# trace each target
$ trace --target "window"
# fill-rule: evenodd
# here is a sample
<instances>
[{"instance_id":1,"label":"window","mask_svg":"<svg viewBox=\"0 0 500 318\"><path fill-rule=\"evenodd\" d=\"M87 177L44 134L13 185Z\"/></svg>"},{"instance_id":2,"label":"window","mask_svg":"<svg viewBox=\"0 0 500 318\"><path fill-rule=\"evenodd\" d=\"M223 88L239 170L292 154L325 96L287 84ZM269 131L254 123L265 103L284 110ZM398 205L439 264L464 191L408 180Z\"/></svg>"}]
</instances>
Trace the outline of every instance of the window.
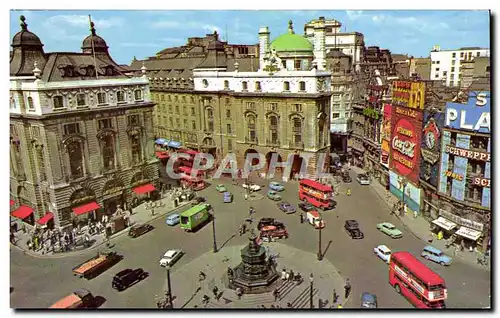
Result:
<instances>
[{"instance_id":1,"label":"window","mask_svg":"<svg viewBox=\"0 0 500 318\"><path fill-rule=\"evenodd\" d=\"M169 107L169 113L173 113L172 106L172 105L167 106Z\"/></svg>"},{"instance_id":2,"label":"window","mask_svg":"<svg viewBox=\"0 0 500 318\"><path fill-rule=\"evenodd\" d=\"M452 59L451 65L455 65L455 62L457 61L453 60Z\"/></svg>"},{"instance_id":3,"label":"window","mask_svg":"<svg viewBox=\"0 0 500 318\"><path fill-rule=\"evenodd\" d=\"M285 81L283 85L283 90L286 91L290 91L290 83L287 81Z\"/></svg>"},{"instance_id":4,"label":"window","mask_svg":"<svg viewBox=\"0 0 500 318\"><path fill-rule=\"evenodd\" d=\"M171 116L169 119L170 127L173 127L173 119Z\"/></svg>"},{"instance_id":5,"label":"window","mask_svg":"<svg viewBox=\"0 0 500 318\"><path fill-rule=\"evenodd\" d=\"M286 69L287 68L286 61L287 60L283 60L282 63L283 68Z\"/></svg>"},{"instance_id":6,"label":"window","mask_svg":"<svg viewBox=\"0 0 500 318\"><path fill-rule=\"evenodd\" d=\"M229 90L229 81L228 80L224 80L224 88L225 90Z\"/></svg>"},{"instance_id":7,"label":"window","mask_svg":"<svg viewBox=\"0 0 500 318\"><path fill-rule=\"evenodd\" d=\"M207 80L205 79L202 80L203 87L207 88L209 84Z\"/></svg>"},{"instance_id":8,"label":"window","mask_svg":"<svg viewBox=\"0 0 500 318\"><path fill-rule=\"evenodd\" d=\"M279 141L278 135L278 131L279 127L278 126L278 118L275 116L271 116L270 118L269 116L270 131L269 129L270 136L270 140L272 144L277 144Z\"/></svg>"},{"instance_id":9,"label":"window","mask_svg":"<svg viewBox=\"0 0 500 318\"><path fill-rule=\"evenodd\" d=\"M191 115L194 116L195 116L195 107L191 107Z\"/></svg>"},{"instance_id":10,"label":"window","mask_svg":"<svg viewBox=\"0 0 500 318\"><path fill-rule=\"evenodd\" d=\"M295 60L294 62L294 66L295 70L300 70L301 68L301 60Z\"/></svg>"},{"instance_id":11,"label":"window","mask_svg":"<svg viewBox=\"0 0 500 318\"><path fill-rule=\"evenodd\" d=\"M247 90L248 88L248 83L245 81L243 81L242 84L242 90Z\"/></svg>"},{"instance_id":12,"label":"window","mask_svg":"<svg viewBox=\"0 0 500 318\"><path fill-rule=\"evenodd\" d=\"M440 64L440 61L436 61L436 64Z\"/></svg>"},{"instance_id":13,"label":"window","mask_svg":"<svg viewBox=\"0 0 500 318\"><path fill-rule=\"evenodd\" d=\"M447 71L443 71L443 76L447 77L445 76L447 76Z\"/></svg>"},{"instance_id":14,"label":"window","mask_svg":"<svg viewBox=\"0 0 500 318\"><path fill-rule=\"evenodd\" d=\"M460 55L461 58L464 57L464 52L461 52Z\"/></svg>"},{"instance_id":15,"label":"window","mask_svg":"<svg viewBox=\"0 0 500 318\"><path fill-rule=\"evenodd\" d=\"M11 108L16 108L16 105L15 100L13 96L10 96L10 108L13 109ZM61 103L62 105L62 102ZM55 106L54 107L55 109Z\"/></svg>"},{"instance_id":16,"label":"window","mask_svg":"<svg viewBox=\"0 0 500 318\"><path fill-rule=\"evenodd\" d=\"M246 105L247 107L246 108L251 110L255 110L256 109L255 106L255 102L247 102Z\"/></svg>"},{"instance_id":17,"label":"window","mask_svg":"<svg viewBox=\"0 0 500 318\"><path fill-rule=\"evenodd\" d=\"M439 78L439 74L436 73L435 76L435 78Z\"/></svg>"},{"instance_id":18,"label":"window","mask_svg":"<svg viewBox=\"0 0 500 318\"><path fill-rule=\"evenodd\" d=\"M233 147L232 148L233 144L232 146L232 141L230 138L228 141L228 146L227 144L228 151L232 151Z\"/></svg>"},{"instance_id":19,"label":"window","mask_svg":"<svg viewBox=\"0 0 500 318\"><path fill-rule=\"evenodd\" d=\"M486 66L486 72L490 72L490 66Z\"/></svg>"},{"instance_id":20,"label":"window","mask_svg":"<svg viewBox=\"0 0 500 318\"><path fill-rule=\"evenodd\" d=\"M231 103L230 100L230 98L225 98L225 103L228 107Z\"/></svg>"},{"instance_id":21,"label":"window","mask_svg":"<svg viewBox=\"0 0 500 318\"><path fill-rule=\"evenodd\" d=\"M209 119L213 119L213 110L211 108L207 108L206 111L207 116Z\"/></svg>"},{"instance_id":22,"label":"window","mask_svg":"<svg viewBox=\"0 0 500 318\"><path fill-rule=\"evenodd\" d=\"M256 141L256 128L255 119L253 116L249 116L247 120L248 132L248 136L250 141Z\"/></svg>"},{"instance_id":23,"label":"window","mask_svg":"<svg viewBox=\"0 0 500 318\"><path fill-rule=\"evenodd\" d=\"M255 90L257 91L261 91L261 82L257 81L256 83L255 81Z\"/></svg>"},{"instance_id":24,"label":"window","mask_svg":"<svg viewBox=\"0 0 500 318\"><path fill-rule=\"evenodd\" d=\"M186 101L186 97L184 96L182 96L182 102L185 103Z\"/></svg>"},{"instance_id":25,"label":"window","mask_svg":"<svg viewBox=\"0 0 500 318\"><path fill-rule=\"evenodd\" d=\"M138 89L134 91L134 97L136 101L142 101L143 99L143 97L142 90Z\"/></svg>"},{"instance_id":26,"label":"window","mask_svg":"<svg viewBox=\"0 0 500 318\"><path fill-rule=\"evenodd\" d=\"M184 126L185 127L183 128L188 129L188 120L186 119L183 120Z\"/></svg>"},{"instance_id":27,"label":"window","mask_svg":"<svg viewBox=\"0 0 500 318\"><path fill-rule=\"evenodd\" d=\"M57 109L64 108L63 99L63 97L61 96L54 96L53 99L53 105L54 109Z\"/></svg>"},{"instance_id":28,"label":"window","mask_svg":"<svg viewBox=\"0 0 500 318\"><path fill-rule=\"evenodd\" d=\"M186 116L188 115L187 111L187 107L185 106L183 106L183 115Z\"/></svg>"},{"instance_id":29,"label":"window","mask_svg":"<svg viewBox=\"0 0 500 318\"><path fill-rule=\"evenodd\" d=\"M136 132L130 135L131 154L132 164L139 164L142 160L142 150L140 136L139 132Z\"/></svg>"},{"instance_id":30,"label":"window","mask_svg":"<svg viewBox=\"0 0 500 318\"><path fill-rule=\"evenodd\" d=\"M299 118L294 118L293 121L293 129L292 127L294 143L299 143L303 140L301 139L302 135L302 120Z\"/></svg>"},{"instance_id":31,"label":"window","mask_svg":"<svg viewBox=\"0 0 500 318\"><path fill-rule=\"evenodd\" d=\"M79 134L80 134L79 123L71 123L73 124L68 124L64 125L64 135Z\"/></svg>"},{"instance_id":32,"label":"window","mask_svg":"<svg viewBox=\"0 0 500 318\"><path fill-rule=\"evenodd\" d=\"M439 72L440 70L440 68L436 68L436 72Z\"/></svg>"},{"instance_id":33,"label":"window","mask_svg":"<svg viewBox=\"0 0 500 318\"><path fill-rule=\"evenodd\" d=\"M179 106L177 105L175 105L175 113L177 114L181 113L179 111Z\"/></svg>"},{"instance_id":34,"label":"window","mask_svg":"<svg viewBox=\"0 0 500 318\"><path fill-rule=\"evenodd\" d=\"M139 115L137 114L133 115L129 115L128 118L128 126L141 126L140 119Z\"/></svg>"},{"instance_id":35,"label":"window","mask_svg":"<svg viewBox=\"0 0 500 318\"><path fill-rule=\"evenodd\" d=\"M44 181L47 179L46 174L45 162L44 158L43 147L41 146L37 146L36 149L36 155L38 166L39 181Z\"/></svg>"},{"instance_id":36,"label":"window","mask_svg":"<svg viewBox=\"0 0 500 318\"><path fill-rule=\"evenodd\" d=\"M229 119L231 118L231 111L232 110L228 109L226 111L226 118Z\"/></svg>"},{"instance_id":37,"label":"window","mask_svg":"<svg viewBox=\"0 0 500 318\"><path fill-rule=\"evenodd\" d=\"M332 113L332 119L336 119L340 118L340 113Z\"/></svg>"},{"instance_id":38,"label":"window","mask_svg":"<svg viewBox=\"0 0 500 318\"><path fill-rule=\"evenodd\" d=\"M302 112L302 104L294 104L294 111L297 112Z\"/></svg>"},{"instance_id":39,"label":"window","mask_svg":"<svg viewBox=\"0 0 500 318\"><path fill-rule=\"evenodd\" d=\"M452 53L452 58L456 58L456 53Z\"/></svg>"},{"instance_id":40,"label":"window","mask_svg":"<svg viewBox=\"0 0 500 318\"><path fill-rule=\"evenodd\" d=\"M106 93L102 92L97 93L98 105L103 105L107 104L107 98Z\"/></svg>"},{"instance_id":41,"label":"window","mask_svg":"<svg viewBox=\"0 0 500 318\"><path fill-rule=\"evenodd\" d=\"M228 134L232 134L231 125L232 124L227 124L227 132Z\"/></svg>"},{"instance_id":42,"label":"window","mask_svg":"<svg viewBox=\"0 0 500 318\"><path fill-rule=\"evenodd\" d=\"M70 173L72 178L77 179L75 178L80 178L84 176L83 159L83 144L79 141L71 141L67 146L67 150L69 158Z\"/></svg>"},{"instance_id":43,"label":"window","mask_svg":"<svg viewBox=\"0 0 500 318\"><path fill-rule=\"evenodd\" d=\"M115 157L114 144L114 140L113 136L110 134L101 138L101 149L102 153L103 165L104 170L110 170L115 168Z\"/></svg>"},{"instance_id":44,"label":"window","mask_svg":"<svg viewBox=\"0 0 500 318\"><path fill-rule=\"evenodd\" d=\"M451 72L453 73L455 71L455 67L451 67Z\"/></svg>"},{"instance_id":45,"label":"window","mask_svg":"<svg viewBox=\"0 0 500 318\"><path fill-rule=\"evenodd\" d=\"M98 121L98 125L99 129L100 130L108 128L112 128L112 122L111 118L106 118L108 119L103 119Z\"/></svg>"},{"instance_id":46,"label":"window","mask_svg":"<svg viewBox=\"0 0 500 318\"><path fill-rule=\"evenodd\" d=\"M180 127L180 119L178 118L176 118L176 123L177 127Z\"/></svg>"},{"instance_id":47,"label":"window","mask_svg":"<svg viewBox=\"0 0 500 318\"><path fill-rule=\"evenodd\" d=\"M28 109L31 110L35 110L35 108L34 104L33 99L32 97L28 97L27 99L28 103Z\"/></svg>"},{"instance_id":48,"label":"window","mask_svg":"<svg viewBox=\"0 0 500 318\"><path fill-rule=\"evenodd\" d=\"M278 109L278 104L276 103L270 103L269 106L270 104L269 109L271 111L277 111Z\"/></svg>"},{"instance_id":49,"label":"window","mask_svg":"<svg viewBox=\"0 0 500 318\"><path fill-rule=\"evenodd\" d=\"M116 93L117 103L124 103L125 101L125 95L123 91L119 91Z\"/></svg>"},{"instance_id":50,"label":"window","mask_svg":"<svg viewBox=\"0 0 500 318\"><path fill-rule=\"evenodd\" d=\"M195 102L194 97L190 97L191 104L192 103L194 103Z\"/></svg>"},{"instance_id":51,"label":"window","mask_svg":"<svg viewBox=\"0 0 500 318\"><path fill-rule=\"evenodd\" d=\"M192 129L195 130L196 130L196 121L192 121Z\"/></svg>"},{"instance_id":52,"label":"window","mask_svg":"<svg viewBox=\"0 0 500 318\"><path fill-rule=\"evenodd\" d=\"M161 101L165 101L165 100L164 96L165 97L162 93L161 97Z\"/></svg>"},{"instance_id":53,"label":"window","mask_svg":"<svg viewBox=\"0 0 500 318\"><path fill-rule=\"evenodd\" d=\"M299 84L299 90L301 91L305 91L306 89L306 85L304 81L300 81Z\"/></svg>"},{"instance_id":54,"label":"window","mask_svg":"<svg viewBox=\"0 0 500 318\"><path fill-rule=\"evenodd\" d=\"M214 122L211 120L209 120L207 124L208 124L207 127L208 131L212 131L213 133L214 129Z\"/></svg>"},{"instance_id":55,"label":"window","mask_svg":"<svg viewBox=\"0 0 500 318\"><path fill-rule=\"evenodd\" d=\"M477 52L476 55L476 57L480 57L480 52Z\"/></svg>"}]
</instances>

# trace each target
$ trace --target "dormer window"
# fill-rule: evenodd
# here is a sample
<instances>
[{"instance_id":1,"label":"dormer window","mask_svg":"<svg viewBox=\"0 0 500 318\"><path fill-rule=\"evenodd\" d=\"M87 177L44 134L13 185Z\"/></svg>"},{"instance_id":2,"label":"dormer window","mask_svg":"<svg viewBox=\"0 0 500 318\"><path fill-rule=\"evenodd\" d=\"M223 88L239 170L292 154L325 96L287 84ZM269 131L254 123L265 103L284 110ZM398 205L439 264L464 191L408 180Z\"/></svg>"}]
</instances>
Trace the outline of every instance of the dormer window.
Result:
<instances>
[{"instance_id":1,"label":"dormer window","mask_svg":"<svg viewBox=\"0 0 500 318\"><path fill-rule=\"evenodd\" d=\"M86 75L90 77L92 77L96 75L94 66L90 65L88 67L87 65L86 71Z\"/></svg>"},{"instance_id":2,"label":"dormer window","mask_svg":"<svg viewBox=\"0 0 500 318\"><path fill-rule=\"evenodd\" d=\"M224 88L225 90L229 90L229 82L230 81L226 80L224 82Z\"/></svg>"},{"instance_id":3,"label":"dormer window","mask_svg":"<svg viewBox=\"0 0 500 318\"><path fill-rule=\"evenodd\" d=\"M256 83L255 81L255 90L257 91L261 91L261 82L257 81Z\"/></svg>"},{"instance_id":4,"label":"dormer window","mask_svg":"<svg viewBox=\"0 0 500 318\"><path fill-rule=\"evenodd\" d=\"M286 91L290 91L290 83L287 81L286 80L283 84L283 90Z\"/></svg>"},{"instance_id":5,"label":"dormer window","mask_svg":"<svg viewBox=\"0 0 500 318\"><path fill-rule=\"evenodd\" d=\"M300 81L299 84L299 90L301 91L305 91L306 89L306 83L304 81Z\"/></svg>"},{"instance_id":6,"label":"dormer window","mask_svg":"<svg viewBox=\"0 0 500 318\"><path fill-rule=\"evenodd\" d=\"M247 89L248 91L248 83L245 81L243 81L242 84L242 90L246 91Z\"/></svg>"},{"instance_id":7,"label":"dormer window","mask_svg":"<svg viewBox=\"0 0 500 318\"><path fill-rule=\"evenodd\" d=\"M134 96L136 101L141 101L143 100L142 91L143 90L138 89L134 91Z\"/></svg>"},{"instance_id":8,"label":"dormer window","mask_svg":"<svg viewBox=\"0 0 500 318\"><path fill-rule=\"evenodd\" d=\"M98 105L106 105L107 103L106 93L103 92L99 92L97 95L98 101Z\"/></svg>"},{"instance_id":9,"label":"dormer window","mask_svg":"<svg viewBox=\"0 0 500 318\"><path fill-rule=\"evenodd\" d=\"M53 108L55 109L59 109L64 108L64 101L62 96L55 96L52 98L53 102Z\"/></svg>"},{"instance_id":10,"label":"dormer window","mask_svg":"<svg viewBox=\"0 0 500 318\"><path fill-rule=\"evenodd\" d=\"M117 102L120 103L124 103L125 101L125 95L123 91L118 91L116 94Z\"/></svg>"},{"instance_id":11,"label":"dormer window","mask_svg":"<svg viewBox=\"0 0 500 318\"><path fill-rule=\"evenodd\" d=\"M87 105L86 96L85 94L81 93L79 94L77 94L77 107L87 106L85 105Z\"/></svg>"},{"instance_id":12,"label":"dormer window","mask_svg":"<svg viewBox=\"0 0 500 318\"><path fill-rule=\"evenodd\" d=\"M74 67L70 65L69 65L65 67L64 72L64 77L71 77L75 76L75 74Z\"/></svg>"},{"instance_id":13,"label":"dormer window","mask_svg":"<svg viewBox=\"0 0 500 318\"><path fill-rule=\"evenodd\" d=\"M113 76L114 74L114 67L112 66L107 66L105 71L105 75L108 76Z\"/></svg>"}]
</instances>

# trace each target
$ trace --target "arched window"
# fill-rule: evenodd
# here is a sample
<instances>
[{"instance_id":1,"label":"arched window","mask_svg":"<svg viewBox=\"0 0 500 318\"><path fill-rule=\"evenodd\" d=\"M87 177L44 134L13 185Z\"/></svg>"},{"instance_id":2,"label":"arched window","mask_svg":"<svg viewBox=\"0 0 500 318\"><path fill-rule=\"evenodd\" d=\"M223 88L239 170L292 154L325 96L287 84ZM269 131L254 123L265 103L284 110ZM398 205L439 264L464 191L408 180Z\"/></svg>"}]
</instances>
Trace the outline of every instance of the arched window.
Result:
<instances>
[{"instance_id":1,"label":"arched window","mask_svg":"<svg viewBox=\"0 0 500 318\"><path fill-rule=\"evenodd\" d=\"M278 124L278 120L277 116L270 116L269 119L270 128L269 132L270 142L271 144L275 145L279 143L278 130L279 129Z\"/></svg>"},{"instance_id":2,"label":"arched window","mask_svg":"<svg viewBox=\"0 0 500 318\"><path fill-rule=\"evenodd\" d=\"M106 93L103 92L99 92L97 95L98 101L98 105L103 105L107 104L107 98Z\"/></svg>"},{"instance_id":3,"label":"arched window","mask_svg":"<svg viewBox=\"0 0 500 318\"><path fill-rule=\"evenodd\" d=\"M248 137L249 141L254 142L257 140L256 129L256 122L255 117L251 116L249 116L247 120L248 133Z\"/></svg>"},{"instance_id":4,"label":"arched window","mask_svg":"<svg viewBox=\"0 0 500 318\"><path fill-rule=\"evenodd\" d=\"M213 118L213 110L211 108L207 108L207 117L209 118Z\"/></svg>"},{"instance_id":5,"label":"arched window","mask_svg":"<svg viewBox=\"0 0 500 318\"><path fill-rule=\"evenodd\" d=\"M248 83L245 81L243 81L242 84L242 90L248 90Z\"/></svg>"},{"instance_id":6,"label":"arched window","mask_svg":"<svg viewBox=\"0 0 500 318\"><path fill-rule=\"evenodd\" d=\"M293 129L292 127L293 135L293 139L296 144L301 142L302 140L302 120L299 118L294 118L293 121Z\"/></svg>"},{"instance_id":7,"label":"arched window","mask_svg":"<svg viewBox=\"0 0 500 318\"><path fill-rule=\"evenodd\" d=\"M28 97L27 99L28 103L28 109L31 110L35 110L35 108L34 104L33 99L32 97Z\"/></svg>"},{"instance_id":8,"label":"arched window","mask_svg":"<svg viewBox=\"0 0 500 318\"><path fill-rule=\"evenodd\" d=\"M319 140L318 138L319 147L322 147L324 144L324 138L325 120L322 118L321 118L318 123L318 134Z\"/></svg>"},{"instance_id":9,"label":"arched window","mask_svg":"<svg viewBox=\"0 0 500 318\"><path fill-rule=\"evenodd\" d=\"M256 82L255 83L255 90L257 91L261 91L261 83L262 82L258 81Z\"/></svg>"},{"instance_id":10,"label":"arched window","mask_svg":"<svg viewBox=\"0 0 500 318\"><path fill-rule=\"evenodd\" d=\"M101 150L104 170L111 170L115 168L115 155L114 138L112 134L108 134L108 135L103 136L100 141L101 143Z\"/></svg>"},{"instance_id":11,"label":"arched window","mask_svg":"<svg viewBox=\"0 0 500 318\"><path fill-rule=\"evenodd\" d=\"M77 94L77 105L78 107L82 107L87 105L87 99L85 94L81 93L79 94Z\"/></svg>"},{"instance_id":12,"label":"arched window","mask_svg":"<svg viewBox=\"0 0 500 318\"><path fill-rule=\"evenodd\" d=\"M71 177L74 179L84 177L83 158L83 146L81 142L76 140L70 142L67 146L67 148L69 159Z\"/></svg>"},{"instance_id":13,"label":"arched window","mask_svg":"<svg viewBox=\"0 0 500 318\"><path fill-rule=\"evenodd\" d=\"M138 164L142 162L142 151L140 133L137 131L133 131L130 135L129 140L130 138L130 144L131 154L132 164L134 165Z\"/></svg>"},{"instance_id":14,"label":"arched window","mask_svg":"<svg viewBox=\"0 0 500 318\"><path fill-rule=\"evenodd\" d=\"M36 155L36 159L38 167L39 180L41 181L45 181L46 179L46 172L44 156L43 151L43 146L39 145L37 145L35 149Z\"/></svg>"},{"instance_id":15,"label":"arched window","mask_svg":"<svg viewBox=\"0 0 500 318\"><path fill-rule=\"evenodd\" d=\"M212 108L208 108L206 109L207 123L207 127L208 131L214 131L214 121L213 110Z\"/></svg>"},{"instance_id":16,"label":"arched window","mask_svg":"<svg viewBox=\"0 0 500 318\"><path fill-rule=\"evenodd\" d=\"M207 88L209 84L207 80L205 79L202 80L203 87Z\"/></svg>"},{"instance_id":17,"label":"arched window","mask_svg":"<svg viewBox=\"0 0 500 318\"><path fill-rule=\"evenodd\" d=\"M116 94L116 98L118 103L124 103L125 101L125 95L123 91L118 91Z\"/></svg>"},{"instance_id":18,"label":"arched window","mask_svg":"<svg viewBox=\"0 0 500 318\"><path fill-rule=\"evenodd\" d=\"M285 81L283 86L283 90L286 91L290 91L290 83L287 81Z\"/></svg>"},{"instance_id":19,"label":"arched window","mask_svg":"<svg viewBox=\"0 0 500 318\"><path fill-rule=\"evenodd\" d=\"M229 90L230 86L229 88L229 81L228 80L224 80L224 88L225 90Z\"/></svg>"}]
</instances>

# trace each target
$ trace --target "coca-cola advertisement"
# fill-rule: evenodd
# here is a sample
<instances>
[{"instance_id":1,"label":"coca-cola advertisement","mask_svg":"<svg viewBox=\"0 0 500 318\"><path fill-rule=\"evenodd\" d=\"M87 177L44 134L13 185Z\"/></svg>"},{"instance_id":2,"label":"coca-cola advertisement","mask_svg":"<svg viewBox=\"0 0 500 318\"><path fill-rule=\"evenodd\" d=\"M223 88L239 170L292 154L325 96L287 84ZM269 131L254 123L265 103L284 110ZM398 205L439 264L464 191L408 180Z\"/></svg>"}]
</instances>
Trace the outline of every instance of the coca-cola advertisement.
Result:
<instances>
[{"instance_id":1,"label":"coca-cola advertisement","mask_svg":"<svg viewBox=\"0 0 500 318\"><path fill-rule=\"evenodd\" d=\"M390 161L390 168L400 176L405 177L416 186L419 182L420 166L420 148L422 129L422 113L420 110L402 107L393 105L391 117L391 139L390 146L391 150Z\"/></svg>"}]
</instances>

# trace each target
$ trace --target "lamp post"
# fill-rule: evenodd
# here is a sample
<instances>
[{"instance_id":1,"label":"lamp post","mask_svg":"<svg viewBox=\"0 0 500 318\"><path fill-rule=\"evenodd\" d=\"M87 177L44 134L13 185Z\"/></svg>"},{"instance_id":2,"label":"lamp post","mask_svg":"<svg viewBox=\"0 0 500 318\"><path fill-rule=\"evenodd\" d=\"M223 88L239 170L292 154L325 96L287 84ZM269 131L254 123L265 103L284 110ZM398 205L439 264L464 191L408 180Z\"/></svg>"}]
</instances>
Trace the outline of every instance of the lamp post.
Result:
<instances>
[{"instance_id":1,"label":"lamp post","mask_svg":"<svg viewBox=\"0 0 500 318\"><path fill-rule=\"evenodd\" d=\"M402 199L403 208L403 212L404 214L405 200L405 193L406 187L408 183L408 181L406 177L401 177L399 181L403 188ZM404 215L403 213L402 215Z\"/></svg>"},{"instance_id":2,"label":"lamp post","mask_svg":"<svg viewBox=\"0 0 500 318\"><path fill-rule=\"evenodd\" d=\"M317 260L320 261L323 259L322 250L321 248L322 244L322 238L321 234L322 230L322 225L323 221L321 217L318 220L318 224L319 228L318 231L319 233L318 248Z\"/></svg>"},{"instance_id":3,"label":"lamp post","mask_svg":"<svg viewBox=\"0 0 500 318\"><path fill-rule=\"evenodd\" d=\"M215 215L213 207L211 210L212 212L212 220L213 238L213 253L217 253L218 249L217 248L216 236L215 225Z\"/></svg>"},{"instance_id":4,"label":"lamp post","mask_svg":"<svg viewBox=\"0 0 500 318\"><path fill-rule=\"evenodd\" d=\"M173 308L172 295L171 285L170 272L170 266L168 265L166 265L166 272L167 286L166 297L165 301L163 305L160 305L164 308Z\"/></svg>"},{"instance_id":5,"label":"lamp post","mask_svg":"<svg viewBox=\"0 0 500 318\"><path fill-rule=\"evenodd\" d=\"M309 277L310 281L310 308L312 309L314 308L313 301L313 288L314 284L313 286L314 278L312 272Z\"/></svg>"}]
</instances>

